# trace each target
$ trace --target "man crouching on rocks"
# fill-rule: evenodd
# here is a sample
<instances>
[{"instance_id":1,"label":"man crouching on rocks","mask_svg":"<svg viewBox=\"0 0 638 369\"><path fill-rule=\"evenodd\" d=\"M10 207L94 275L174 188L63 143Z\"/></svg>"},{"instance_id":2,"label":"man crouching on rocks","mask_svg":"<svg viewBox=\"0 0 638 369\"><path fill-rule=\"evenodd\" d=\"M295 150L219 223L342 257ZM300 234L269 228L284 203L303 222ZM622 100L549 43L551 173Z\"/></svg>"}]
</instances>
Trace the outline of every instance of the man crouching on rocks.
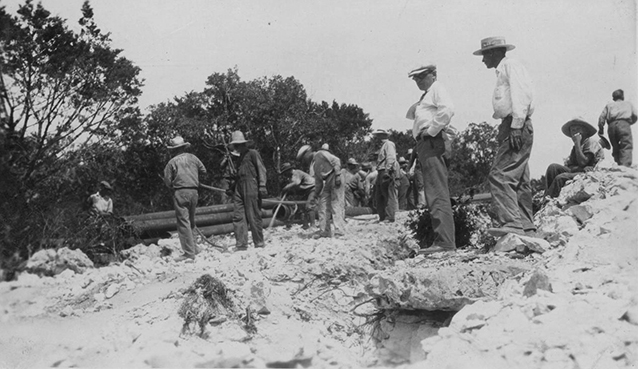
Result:
<instances>
[{"instance_id":1,"label":"man crouching on rocks","mask_svg":"<svg viewBox=\"0 0 638 369\"><path fill-rule=\"evenodd\" d=\"M173 190L173 201L176 214L177 228L179 238L184 254L176 259L175 261L194 260L199 251L194 238L193 231L195 228L195 212L198 200L199 175L206 175L206 169L200 160L194 155L185 151L190 147L190 143L184 141L181 136L175 136L167 147L173 154L173 158L169 161L164 170L164 181L166 185Z\"/></svg>"},{"instance_id":2,"label":"man crouching on rocks","mask_svg":"<svg viewBox=\"0 0 638 369\"><path fill-rule=\"evenodd\" d=\"M546 188L545 195L553 198L558 197L563 186L570 180L580 173L590 170L600 161L604 158L604 152L598 141L590 138L596 133L596 129L590 124L580 118L574 118L563 125L562 130L564 134L572 139L574 145L569 156L565 161L565 165L555 164L551 164L546 171Z\"/></svg>"}]
</instances>

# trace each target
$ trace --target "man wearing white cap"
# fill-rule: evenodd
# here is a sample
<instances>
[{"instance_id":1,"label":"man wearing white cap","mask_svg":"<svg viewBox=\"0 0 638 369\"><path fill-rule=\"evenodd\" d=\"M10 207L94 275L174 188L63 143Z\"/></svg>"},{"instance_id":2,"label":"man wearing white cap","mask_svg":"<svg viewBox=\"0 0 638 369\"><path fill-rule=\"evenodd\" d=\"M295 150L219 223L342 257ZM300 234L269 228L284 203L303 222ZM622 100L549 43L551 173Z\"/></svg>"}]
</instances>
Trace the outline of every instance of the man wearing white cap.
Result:
<instances>
[{"instance_id":1,"label":"man wearing white cap","mask_svg":"<svg viewBox=\"0 0 638 369\"><path fill-rule=\"evenodd\" d=\"M195 228L195 212L198 201L199 175L206 175L206 169L200 160L194 155L185 151L191 145L180 136L175 136L166 147L172 151L173 157L168 163L164 170L164 181L167 187L173 189L173 203L176 215L177 229L179 238L184 254L175 260L180 261L188 259L193 260L199 252L194 238L193 231Z\"/></svg>"},{"instance_id":2,"label":"man wearing white cap","mask_svg":"<svg viewBox=\"0 0 638 369\"><path fill-rule=\"evenodd\" d=\"M381 147L378 153L376 166L377 172L375 187L376 207L380 222L391 223L395 221L395 217L398 206L398 198L396 182L400 174L400 168L397 159L396 146L394 142L390 141L388 132L382 129L378 129L371 133L375 139L381 143Z\"/></svg>"},{"instance_id":3,"label":"man wearing white cap","mask_svg":"<svg viewBox=\"0 0 638 369\"><path fill-rule=\"evenodd\" d=\"M233 224L236 241L236 251L247 251L248 243L248 228L250 228L255 249L265 247L261 214L260 199L268 195L266 187L267 176L265 167L259 153L255 150L247 147L248 142L241 131L234 131L231 137L230 148L239 152L240 156L238 160L237 177L233 199L234 210L233 215Z\"/></svg>"},{"instance_id":4,"label":"man wearing white cap","mask_svg":"<svg viewBox=\"0 0 638 369\"><path fill-rule=\"evenodd\" d=\"M503 37L491 37L481 40L481 49L475 51L473 55L482 55L482 60L488 69L495 69L497 80L492 100L494 113L493 118L501 120L497 139L499 146L488 177L492 198L492 205L498 227L489 229L489 233L497 237L512 233L522 234L525 232L532 233L536 228L533 222L531 185L528 161L530 157L533 141L533 130L531 116L534 111L533 90L532 81L526 68L517 60L506 57L506 52L516 47L507 43Z\"/></svg>"},{"instance_id":5,"label":"man wearing white cap","mask_svg":"<svg viewBox=\"0 0 638 369\"><path fill-rule=\"evenodd\" d=\"M430 64L410 71L407 75L416 82L417 86L423 93L419 101L411 106L405 118L413 120L413 136L417 143L416 149L424 181L425 200L431 216L432 226L435 237L432 245L419 253L428 254L439 252L448 252L456 250L454 221L449 192L448 181L448 170L444 155L446 151L445 141L448 139L446 131L454 114L454 106L452 100L444 86L437 79L437 69L435 65Z\"/></svg>"},{"instance_id":6,"label":"man wearing white cap","mask_svg":"<svg viewBox=\"0 0 638 369\"><path fill-rule=\"evenodd\" d=\"M314 238L332 237L331 226L331 219L334 224L334 236L343 236L345 231L345 202L341 174L341 163L339 159L324 148L314 153L309 145L305 145L300 148L297 155L297 159L305 165L310 164L310 174L315 176L315 198L319 200L318 209L319 225L320 229Z\"/></svg>"}]
</instances>

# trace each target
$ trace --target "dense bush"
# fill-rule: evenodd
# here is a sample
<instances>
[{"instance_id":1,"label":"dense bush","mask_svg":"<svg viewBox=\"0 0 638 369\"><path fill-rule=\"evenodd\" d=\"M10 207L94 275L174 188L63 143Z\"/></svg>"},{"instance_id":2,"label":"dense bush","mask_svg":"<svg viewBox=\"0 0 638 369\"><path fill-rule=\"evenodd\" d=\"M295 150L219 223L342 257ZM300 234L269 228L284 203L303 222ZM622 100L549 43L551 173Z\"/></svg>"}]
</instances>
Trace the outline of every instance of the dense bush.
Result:
<instances>
[{"instance_id":1,"label":"dense bush","mask_svg":"<svg viewBox=\"0 0 638 369\"><path fill-rule=\"evenodd\" d=\"M487 230L491 225L491 220L488 214L488 205L481 203L472 203L469 197L463 201L457 203L452 206L455 228L455 239L457 248L482 248L487 249L491 247L495 244L495 239L491 235L487 234ZM421 208L410 212L407 226L411 231L414 238L418 241L421 248L426 248L432 246L435 237L432 226L430 211L426 208Z\"/></svg>"}]
</instances>

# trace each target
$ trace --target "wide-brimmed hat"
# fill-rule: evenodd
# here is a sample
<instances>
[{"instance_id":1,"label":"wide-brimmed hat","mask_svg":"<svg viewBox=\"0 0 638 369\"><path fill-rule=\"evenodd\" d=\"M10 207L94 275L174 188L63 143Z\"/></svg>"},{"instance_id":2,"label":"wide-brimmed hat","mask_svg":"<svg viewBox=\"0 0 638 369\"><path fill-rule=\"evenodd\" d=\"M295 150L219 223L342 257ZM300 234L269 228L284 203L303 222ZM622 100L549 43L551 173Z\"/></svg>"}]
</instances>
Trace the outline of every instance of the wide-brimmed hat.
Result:
<instances>
[{"instance_id":1,"label":"wide-brimmed hat","mask_svg":"<svg viewBox=\"0 0 638 369\"><path fill-rule=\"evenodd\" d=\"M481 48L473 53L475 55L482 55L485 51L497 48L505 48L507 52L515 48L515 45L507 44L504 37L500 36L491 37L485 38L481 40Z\"/></svg>"},{"instance_id":2,"label":"wide-brimmed hat","mask_svg":"<svg viewBox=\"0 0 638 369\"><path fill-rule=\"evenodd\" d=\"M385 130L381 129L377 129L371 133L374 136L389 136L388 132Z\"/></svg>"},{"instance_id":3,"label":"wide-brimmed hat","mask_svg":"<svg viewBox=\"0 0 638 369\"><path fill-rule=\"evenodd\" d=\"M289 163L283 163L281 167L279 173L282 174L288 171L293 169L293 166Z\"/></svg>"},{"instance_id":4,"label":"wide-brimmed hat","mask_svg":"<svg viewBox=\"0 0 638 369\"><path fill-rule=\"evenodd\" d=\"M610 143L607 139L607 138L599 134L599 143L603 148L608 150L612 148L611 147Z\"/></svg>"},{"instance_id":5,"label":"wide-brimmed hat","mask_svg":"<svg viewBox=\"0 0 638 369\"><path fill-rule=\"evenodd\" d=\"M400 157L398 160L399 164L407 164L408 162L404 157Z\"/></svg>"},{"instance_id":6,"label":"wide-brimmed hat","mask_svg":"<svg viewBox=\"0 0 638 369\"><path fill-rule=\"evenodd\" d=\"M106 181L102 181L101 180L100 185L103 189L112 190L112 188L110 184L108 184L110 183Z\"/></svg>"},{"instance_id":7,"label":"wide-brimmed hat","mask_svg":"<svg viewBox=\"0 0 638 369\"><path fill-rule=\"evenodd\" d=\"M311 146L309 145L303 145L299 150L296 157L298 161L299 160L300 160L306 152L310 151L311 150Z\"/></svg>"},{"instance_id":8,"label":"wide-brimmed hat","mask_svg":"<svg viewBox=\"0 0 638 369\"><path fill-rule=\"evenodd\" d=\"M361 168L365 170L371 169L371 163L369 162L362 162L361 164Z\"/></svg>"},{"instance_id":9,"label":"wide-brimmed hat","mask_svg":"<svg viewBox=\"0 0 638 369\"><path fill-rule=\"evenodd\" d=\"M240 131L233 131L231 135L231 142L227 145L232 145L246 143L249 141L245 139L244 134Z\"/></svg>"},{"instance_id":10,"label":"wide-brimmed hat","mask_svg":"<svg viewBox=\"0 0 638 369\"><path fill-rule=\"evenodd\" d=\"M177 137L172 138L167 146L168 149L174 149L185 146L190 146L190 143L184 141L183 137L179 136L175 136Z\"/></svg>"},{"instance_id":11,"label":"wide-brimmed hat","mask_svg":"<svg viewBox=\"0 0 638 369\"><path fill-rule=\"evenodd\" d=\"M351 165L356 166L360 164L353 158L349 158L347 161L347 165Z\"/></svg>"},{"instance_id":12,"label":"wide-brimmed hat","mask_svg":"<svg viewBox=\"0 0 638 369\"><path fill-rule=\"evenodd\" d=\"M414 69L408 73L408 77L411 78L427 72L428 73L430 73L436 71L436 65L434 64L428 64Z\"/></svg>"},{"instance_id":13,"label":"wide-brimmed hat","mask_svg":"<svg viewBox=\"0 0 638 369\"><path fill-rule=\"evenodd\" d=\"M592 125L582 119L578 117L570 120L562 126L562 131L566 136L571 137L570 130L571 126L578 125L584 128L585 138L593 136L598 131Z\"/></svg>"}]
</instances>

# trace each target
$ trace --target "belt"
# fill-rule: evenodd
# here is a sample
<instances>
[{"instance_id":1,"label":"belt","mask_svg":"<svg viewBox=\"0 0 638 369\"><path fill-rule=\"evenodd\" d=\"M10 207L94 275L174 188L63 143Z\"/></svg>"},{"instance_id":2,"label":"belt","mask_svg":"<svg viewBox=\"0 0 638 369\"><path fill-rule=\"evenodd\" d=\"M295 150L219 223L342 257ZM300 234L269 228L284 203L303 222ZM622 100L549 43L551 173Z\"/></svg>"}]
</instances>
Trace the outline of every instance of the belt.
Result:
<instances>
[{"instance_id":1,"label":"belt","mask_svg":"<svg viewBox=\"0 0 638 369\"><path fill-rule=\"evenodd\" d=\"M175 191L180 190L198 190L199 187L183 187L179 188L174 188Z\"/></svg>"}]
</instances>

